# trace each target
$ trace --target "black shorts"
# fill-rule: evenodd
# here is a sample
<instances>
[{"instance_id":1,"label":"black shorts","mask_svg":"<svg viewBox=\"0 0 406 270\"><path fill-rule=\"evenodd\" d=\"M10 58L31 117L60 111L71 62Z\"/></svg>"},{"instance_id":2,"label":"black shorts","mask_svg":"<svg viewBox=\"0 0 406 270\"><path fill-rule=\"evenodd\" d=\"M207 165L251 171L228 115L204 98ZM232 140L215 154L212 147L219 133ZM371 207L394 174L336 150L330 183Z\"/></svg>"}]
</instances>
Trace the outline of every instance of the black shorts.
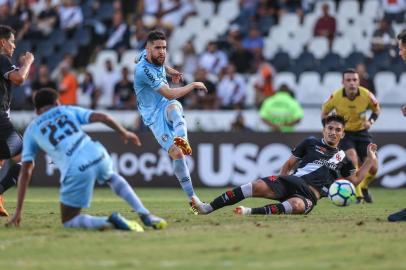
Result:
<instances>
[{"instance_id":1,"label":"black shorts","mask_svg":"<svg viewBox=\"0 0 406 270\"><path fill-rule=\"evenodd\" d=\"M261 178L275 194L276 198L275 199L281 202L285 201L290 198L294 197L298 197L304 200L306 208L305 211L306 214L310 212L317 203L317 198L309 186L304 180L296 176L290 175L288 176L272 176Z\"/></svg>"},{"instance_id":2,"label":"black shorts","mask_svg":"<svg viewBox=\"0 0 406 270\"><path fill-rule=\"evenodd\" d=\"M23 144L21 135L13 128L9 128L6 130L2 130L1 134L0 135L0 160L10 159L11 158L21 153L22 149L22 144Z\"/></svg>"},{"instance_id":3,"label":"black shorts","mask_svg":"<svg viewBox=\"0 0 406 270\"><path fill-rule=\"evenodd\" d=\"M361 161L362 162L363 162L367 155L367 149L368 145L372 142L372 138L368 131L366 130L361 130L363 131L351 132L346 131L344 137L340 142L339 148L345 151L349 149L355 149L356 152Z\"/></svg>"}]
</instances>

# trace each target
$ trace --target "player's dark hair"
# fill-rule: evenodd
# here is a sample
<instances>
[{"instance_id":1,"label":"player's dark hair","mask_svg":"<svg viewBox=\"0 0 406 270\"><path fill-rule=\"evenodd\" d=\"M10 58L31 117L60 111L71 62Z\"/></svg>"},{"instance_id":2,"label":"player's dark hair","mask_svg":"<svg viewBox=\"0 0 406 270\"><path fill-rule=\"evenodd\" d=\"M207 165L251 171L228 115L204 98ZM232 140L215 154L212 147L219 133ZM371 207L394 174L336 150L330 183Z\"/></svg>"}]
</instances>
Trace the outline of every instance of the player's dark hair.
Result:
<instances>
[{"instance_id":1,"label":"player's dark hair","mask_svg":"<svg viewBox=\"0 0 406 270\"><path fill-rule=\"evenodd\" d=\"M348 69L344 70L342 74L343 78L344 78L345 74L358 74L358 72L353 68L346 68Z\"/></svg>"},{"instance_id":2,"label":"player's dark hair","mask_svg":"<svg viewBox=\"0 0 406 270\"><path fill-rule=\"evenodd\" d=\"M147 42L149 43L153 42L157 40L166 40L166 36L165 33L160 30L154 30L150 32L149 33L147 38Z\"/></svg>"},{"instance_id":3,"label":"player's dark hair","mask_svg":"<svg viewBox=\"0 0 406 270\"><path fill-rule=\"evenodd\" d=\"M59 97L59 95L57 91L51 88L41 88L34 96L33 101L35 109L38 110L46 106L51 105L55 105Z\"/></svg>"},{"instance_id":4,"label":"player's dark hair","mask_svg":"<svg viewBox=\"0 0 406 270\"><path fill-rule=\"evenodd\" d=\"M9 26L5 25L0 25L0 39L9 39L11 36L11 34L15 34L17 32L14 29Z\"/></svg>"},{"instance_id":5,"label":"player's dark hair","mask_svg":"<svg viewBox=\"0 0 406 270\"><path fill-rule=\"evenodd\" d=\"M324 119L323 120L323 126L324 126L334 121L335 122L341 123L343 126L344 128L346 122L343 116L334 114L328 116Z\"/></svg>"},{"instance_id":6,"label":"player's dark hair","mask_svg":"<svg viewBox=\"0 0 406 270\"><path fill-rule=\"evenodd\" d=\"M397 36L397 39L403 43L401 44L406 44L406 30L402 30Z\"/></svg>"}]
</instances>

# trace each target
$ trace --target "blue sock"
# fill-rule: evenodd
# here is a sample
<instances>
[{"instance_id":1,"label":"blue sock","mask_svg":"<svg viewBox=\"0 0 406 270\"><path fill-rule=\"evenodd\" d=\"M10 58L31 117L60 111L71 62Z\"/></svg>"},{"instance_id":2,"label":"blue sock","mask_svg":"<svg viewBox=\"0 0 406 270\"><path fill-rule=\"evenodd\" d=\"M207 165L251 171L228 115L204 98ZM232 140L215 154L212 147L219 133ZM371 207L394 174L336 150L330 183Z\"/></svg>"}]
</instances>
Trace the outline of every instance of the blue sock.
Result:
<instances>
[{"instance_id":1,"label":"blue sock","mask_svg":"<svg viewBox=\"0 0 406 270\"><path fill-rule=\"evenodd\" d=\"M63 224L65 228L78 228L95 229L99 229L111 227L111 223L107 221L109 217L98 217L85 214L80 214L73 218Z\"/></svg>"},{"instance_id":2,"label":"blue sock","mask_svg":"<svg viewBox=\"0 0 406 270\"><path fill-rule=\"evenodd\" d=\"M176 137L182 137L187 139L187 129L185 120L181 112L177 109L173 109L169 112L168 117L171 122L172 122Z\"/></svg>"},{"instance_id":3,"label":"blue sock","mask_svg":"<svg viewBox=\"0 0 406 270\"><path fill-rule=\"evenodd\" d=\"M186 159L182 157L182 159L173 160L173 164L174 172L176 176L179 181L182 188L189 198L190 200L193 195L195 195L192 182L191 179L189 170L186 163Z\"/></svg>"},{"instance_id":4,"label":"blue sock","mask_svg":"<svg viewBox=\"0 0 406 270\"><path fill-rule=\"evenodd\" d=\"M145 208L145 207L139 198L131 187L125 179L119 175L115 173L114 173L111 178L109 182L109 184L111 188L118 196L122 198L131 206L133 210L137 212L138 214L145 215L150 213L148 209Z\"/></svg>"}]
</instances>

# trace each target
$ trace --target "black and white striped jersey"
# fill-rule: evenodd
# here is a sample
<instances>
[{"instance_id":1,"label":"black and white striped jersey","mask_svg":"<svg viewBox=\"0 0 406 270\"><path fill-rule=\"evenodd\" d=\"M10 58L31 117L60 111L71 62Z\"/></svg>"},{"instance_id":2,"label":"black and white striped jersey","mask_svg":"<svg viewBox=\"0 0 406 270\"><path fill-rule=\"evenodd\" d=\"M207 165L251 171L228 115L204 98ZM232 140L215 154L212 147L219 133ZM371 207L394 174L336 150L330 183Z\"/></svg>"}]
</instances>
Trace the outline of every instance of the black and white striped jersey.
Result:
<instances>
[{"instance_id":1,"label":"black and white striped jersey","mask_svg":"<svg viewBox=\"0 0 406 270\"><path fill-rule=\"evenodd\" d=\"M339 178L344 178L355 172L355 168L350 160L346 156L344 151L337 148L331 147L325 143L323 139L319 139L314 137L308 137L292 150L292 154L297 158L300 159L298 166L293 175L300 177L308 184L312 186L318 190L322 197L326 197L328 193L328 189L335 180Z\"/></svg>"}]
</instances>

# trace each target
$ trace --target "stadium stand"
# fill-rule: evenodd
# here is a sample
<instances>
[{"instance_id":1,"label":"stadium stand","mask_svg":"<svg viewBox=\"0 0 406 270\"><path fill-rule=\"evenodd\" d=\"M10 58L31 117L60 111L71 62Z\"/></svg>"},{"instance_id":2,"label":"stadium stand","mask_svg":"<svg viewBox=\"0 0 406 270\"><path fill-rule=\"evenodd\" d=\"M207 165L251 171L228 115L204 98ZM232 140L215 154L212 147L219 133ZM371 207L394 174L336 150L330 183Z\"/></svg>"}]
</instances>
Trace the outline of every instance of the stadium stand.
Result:
<instances>
[{"instance_id":1,"label":"stadium stand","mask_svg":"<svg viewBox=\"0 0 406 270\"><path fill-rule=\"evenodd\" d=\"M168 35L168 64L173 65L182 70L185 59L192 59L184 53L185 44L190 42L194 48L197 60L205 53L209 42L215 42L222 53L229 57L236 51L236 40L241 41L248 36L249 29L256 26L262 34L264 47L259 51L254 51L250 67L243 76L246 82L246 109L255 106L255 76L261 55L274 67L273 83L276 88L286 82L295 92L299 101L305 106L318 108L331 91L341 86L341 71L346 68L354 67L359 63L364 63L376 86L377 97L381 100L383 106L397 106L406 101L406 95L402 91L406 86L405 64L396 56L396 50L374 54L371 50L371 41L379 22L384 16L381 0L348 0L344 1L322 0L302 0L303 8L307 3L303 18L290 10L283 10L282 1L250 1L224 0L218 4L209 0L190 0L180 1L182 10L186 10L179 25L170 27L152 24L158 20L143 20L144 11L135 6L131 11L123 10L123 5L120 0L76 0L74 6L80 8L83 18L80 27L65 29L57 25L49 35L37 36L30 32L18 36L14 60L24 51L33 51L37 59L31 73L31 81L35 80L38 67L43 62L53 71L68 53L74 56L74 70L81 82L85 71L91 71L97 86L101 83L106 59L110 59L117 70L126 67L133 73L135 59L139 55L145 35L151 28L162 27ZM105 44L112 30L112 17L116 11L123 11L125 24L131 33L125 50L107 50ZM326 37L314 37L313 32L316 21L322 14L322 7L326 2L330 8L329 12L337 22L337 30L331 45ZM29 29L36 29L36 18L45 8L45 0L29 1L33 18ZM82 91L78 91L80 105L89 107L90 97ZM99 108L105 109L111 105L111 97L103 96L99 103ZM224 74L222 70L217 74L211 74L210 78L217 86ZM390 24L396 33L405 28L405 21ZM15 94L16 104L15 109L25 109L24 100ZM189 81L194 79L193 72L188 72L184 77ZM53 7L58 9L62 2L54 0ZM8 16L17 18L10 7ZM15 1L1 1L12 7ZM237 33L232 38L228 35L231 29ZM267 25L268 29L262 29L263 25ZM146 25L143 21L153 23ZM152 18L159 15L151 14Z\"/></svg>"}]
</instances>

